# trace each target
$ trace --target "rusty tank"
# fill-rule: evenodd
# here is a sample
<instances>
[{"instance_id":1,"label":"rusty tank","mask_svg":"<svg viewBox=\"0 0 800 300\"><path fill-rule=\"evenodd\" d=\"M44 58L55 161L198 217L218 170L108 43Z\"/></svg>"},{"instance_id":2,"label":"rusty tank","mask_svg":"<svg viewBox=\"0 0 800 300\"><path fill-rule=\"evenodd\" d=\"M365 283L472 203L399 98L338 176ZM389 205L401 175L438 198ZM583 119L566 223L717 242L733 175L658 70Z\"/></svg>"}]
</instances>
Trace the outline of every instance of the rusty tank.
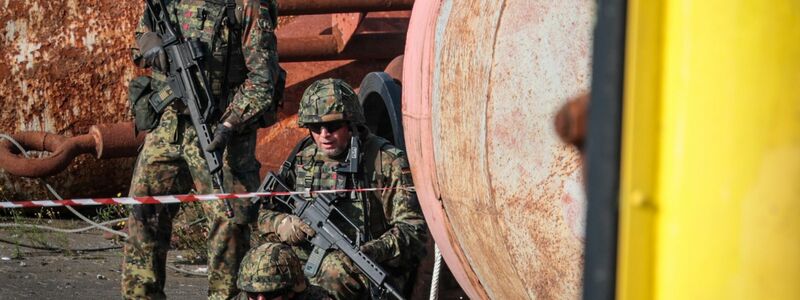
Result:
<instances>
[{"instance_id":1,"label":"rusty tank","mask_svg":"<svg viewBox=\"0 0 800 300\"><path fill-rule=\"evenodd\" d=\"M340 77L357 87L369 72L385 70L388 77L402 85L402 104L366 110L396 114L392 121L394 141L405 143L420 201L432 234L449 269L467 296L474 299L578 298L581 290L586 200L582 187L581 160L578 151L559 142L552 120L566 98L589 88L591 31L595 12L594 1L553 2L516 0L496 1L430 0L426 1L350 0L307 1L279 0L279 57L288 74L285 104L279 112L279 123L259 131L257 157L262 164L262 174L277 167L304 132L295 126L298 99L304 88L317 78ZM87 154L103 153L85 143L92 142L86 134L96 123L117 123L129 120L126 99L127 81L141 73L128 59L133 27L144 4L135 1L119 2L104 0L51 2L37 1L7 1L0 15L0 96L4 109L0 111L0 132L43 131L74 138ZM126 192L133 162L132 158L99 159L82 155L51 179L68 196L102 196ZM35 182L1 172L0 179L6 197L18 200L46 197ZM108 181L101 185L87 184L98 178Z\"/></svg>"},{"instance_id":2,"label":"rusty tank","mask_svg":"<svg viewBox=\"0 0 800 300\"><path fill-rule=\"evenodd\" d=\"M515 299L536 298L579 298L581 290L586 197L583 193L580 154L559 142L552 120L558 109L570 95L589 88L591 31L594 15L594 1L547 2L543 1L433 1L417 2L412 13L405 54L403 85L403 121L406 143L417 190L433 235L455 277L471 298Z\"/></svg>"}]
</instances>

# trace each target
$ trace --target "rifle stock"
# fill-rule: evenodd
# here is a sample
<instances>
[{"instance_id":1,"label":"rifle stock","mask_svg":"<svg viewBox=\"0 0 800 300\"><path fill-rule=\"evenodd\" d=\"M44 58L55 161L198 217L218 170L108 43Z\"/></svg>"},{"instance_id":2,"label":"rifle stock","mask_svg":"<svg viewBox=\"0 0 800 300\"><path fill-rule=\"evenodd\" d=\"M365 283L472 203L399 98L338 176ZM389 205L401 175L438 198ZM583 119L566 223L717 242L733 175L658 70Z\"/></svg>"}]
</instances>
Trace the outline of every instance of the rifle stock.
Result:
<instances>
[{"instance_id":1,"label":"rifle stock","mask_svg":"<svg viewBox=\"0 0 800 300\"><path fill-rule=\"evenodd\" d=\"M297 216L316 231L315 235L310 241L314 248L304 269L307 276L313 276L317 272L322 259L329 250L341 250L366 277L370 280L372 284L380 289L380 295L391 294L397 299L404 299L397 290L389 283L387 273L382 267L360 250L358 246L331 221L332 214L338 214L337 218L341 218L358 230L351 220L350 220L335 207L336 202L335 198L328 194L317 193L311 201L299 195L279 196L272 197L289 209ZM262 183L259 192L273 191L278 192L285 192L290 191L286 184L280 180L274 172L270 172ZM252 201L258 201L260 198L253 198Z\"/></svg>"}]
</instances>

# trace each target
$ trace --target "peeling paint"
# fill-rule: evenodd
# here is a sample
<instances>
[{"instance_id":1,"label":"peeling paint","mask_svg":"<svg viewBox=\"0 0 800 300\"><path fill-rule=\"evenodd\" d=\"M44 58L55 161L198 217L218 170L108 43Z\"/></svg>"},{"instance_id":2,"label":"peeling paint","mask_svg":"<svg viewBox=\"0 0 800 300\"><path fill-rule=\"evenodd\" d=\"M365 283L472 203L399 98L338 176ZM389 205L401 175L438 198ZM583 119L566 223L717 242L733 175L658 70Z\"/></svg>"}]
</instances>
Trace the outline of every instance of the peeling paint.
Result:
<instances>
[{"instance_id":1,"label":"peeling paint","mask_svg":"<svg viewBox=\"0 0 800 300\"><path fill-rule=\"evenodd\" d=\"M133 32L145 4L139 1L87 0L48 1L42 0L18 1L5 0L5 9L0 10L0 100L4 106L0 113L0 133L27 131L44 131L69 136L86 133L90 125L101 123L113 123L130 120L127 102L127 85L130 79L147 71L136 67L130 62L130 48L133 44ZM280 113L281 124L261 130L257 155L263 166L262 173L277 166L291 149L295 140L307 133L296 127L295 120L298 101L303 90L315 79L330 77L344 78L355 87L367 72L383 70L388 61L338 61L284 64L289 76L284 106ZM132 165L130 160L103 162L87 157L78 157L71 168L53 179L65 193L75 192L81 197L110 195L127 191ZM321 32L330 27L330 15L280 17L281 30L295 22L306 24L293 26L302 34ZM0 171L0 187L25 195L35 190L21 178L7 177ZM404 17L384 13L385 23L397 25ZM86 187L69 183L94 183L98 178L103 178L103 184ZM375 29L387 29L379 21ZM16 200L23 200L31 197L23 197Z\"/></svg>"},{"instance_id":2,"label":"peeling paint","mask_svg":"<svg viewBox=\"0 0 800 300\"><path fill-rule=\"evenodd\" d=\"M81 1L10 1L6 0L0 13L0 100L4 106L0 113L0 133L27 131L45 131L69 136L85 133L90 125L100 122L116 122L127 120L127 82L136 75L144 73L130 62L128 49L133 42L132 33L144 2L96 0ZM87 157L79 157L68 170L50 181L67 193L79 190L100 195L112 195L126 190L132 166L130 162L99 162ZM0 184L7 191L17 191L19 195L34 194L37 188L24 179L9 177ZM98 177L110 178L101 185L88 184ZM77 171L74 166L90 167L90 169ZM86 183L80 189L70 183Z\"/></svg>"}]
</instances>

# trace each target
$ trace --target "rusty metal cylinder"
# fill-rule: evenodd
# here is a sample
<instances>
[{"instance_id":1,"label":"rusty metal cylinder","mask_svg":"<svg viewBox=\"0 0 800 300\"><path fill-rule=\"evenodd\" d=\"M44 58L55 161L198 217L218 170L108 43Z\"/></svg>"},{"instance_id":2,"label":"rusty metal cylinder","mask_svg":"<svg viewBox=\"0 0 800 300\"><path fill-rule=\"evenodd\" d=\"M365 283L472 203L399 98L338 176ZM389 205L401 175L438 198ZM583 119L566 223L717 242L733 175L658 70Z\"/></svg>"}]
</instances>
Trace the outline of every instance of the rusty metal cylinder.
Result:
<instances>
[{"instance_id":1,"label":"rusty metal cylinder","mask_svg":"<svg viewBox=\"0 0 800 300\"><path fill-rule=\"evenodd\" d=\"M411 17L403 70L403 120L407 148L416 187L428 224L449 268L470 298L515 299L574 299L580 296L583 260L585 199L580 157L576 150L561 143L556 134L552 118L569 97L589 88L591 31L594 15L594 1L559 2L519 0L495 1L435 0L416 3Z\"/></svg>"},{"instance_id":2,"label":"rusty metal cylinder","mask_svg":"<svg viewBox=\"0 0 800 300\"><path fill-rule=\"evenodd\" d=\"M346 47L340 51L334 35L326 35L291 38L286 38L279 40L278 47L279 56L282 62L312 61L358 59L377 60L389 60L397 56L402 54L405 46L405 32L390 32L388 33L378 33L358 34L353 36L349 41Z\"/></svg>"},{"instance_id":3,"label":"rusty metal cylinder","mask_svg":"<svg viewBox=\"0 0 800 300\"><path fill-rule=\"evenodd\" d=\"M280 14L285 15L323 14L349 12L394 11L411 9L415 0L316 0L312 1L306 0L282 0L278 2L278 9Z\"/></svg>"},{"instance_id":4,"label":"rusty metal cylinder","mask_svg":"<svg viewBox=\"0 0 800 300\"><path fill-rule=\"evenodd\" d=\"M99 124L91 127L89 133L95 139L95 152L97 158L102 159L125 157L132 157L138 155L138 149L144 142L145 132L137 132L135 131L133 122L123 122L125 123L107 124Z\"/></svg>"}]
</instances>

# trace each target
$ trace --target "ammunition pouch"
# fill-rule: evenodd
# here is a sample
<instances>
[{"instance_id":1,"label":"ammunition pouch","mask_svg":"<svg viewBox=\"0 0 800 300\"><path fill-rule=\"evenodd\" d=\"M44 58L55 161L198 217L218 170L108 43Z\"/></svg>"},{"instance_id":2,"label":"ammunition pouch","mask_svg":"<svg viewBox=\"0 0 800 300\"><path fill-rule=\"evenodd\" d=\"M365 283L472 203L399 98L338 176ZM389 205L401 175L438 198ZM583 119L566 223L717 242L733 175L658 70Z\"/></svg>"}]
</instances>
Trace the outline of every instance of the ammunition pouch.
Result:
<instances>
[{"instance_id":1,"label":"ammunition pouch","mask_svg":"<svg viewBox=\"0 0 800 300\"><path fill-rule=\"evenodd\" d=\"M132 115L133 115L137 132L138 131L148 131L156 127L159 120L159 113L154 110L149 101L151 94L157 94L152 91L151 78L146 76L140 76L133 79L129 84L128 97Z\"/></svg>"},{"instance_id":2,"label":"ammunition pouch","mask_svg":"<svg viewBox=\"0 0 800 300\"><path fill-rule=\"evenodd\" d=\"M172 95L172 91L167 84L157 84L156 80L148 76L140 76L135 78L130 82L128 96L132 114L133 115L137 131L149 131L157 126L161 113L175 99ZM158 91L156 91L157 85L163 87ZM155 72L153 76L157 76Z\"/></svg>"}]
</instances>

